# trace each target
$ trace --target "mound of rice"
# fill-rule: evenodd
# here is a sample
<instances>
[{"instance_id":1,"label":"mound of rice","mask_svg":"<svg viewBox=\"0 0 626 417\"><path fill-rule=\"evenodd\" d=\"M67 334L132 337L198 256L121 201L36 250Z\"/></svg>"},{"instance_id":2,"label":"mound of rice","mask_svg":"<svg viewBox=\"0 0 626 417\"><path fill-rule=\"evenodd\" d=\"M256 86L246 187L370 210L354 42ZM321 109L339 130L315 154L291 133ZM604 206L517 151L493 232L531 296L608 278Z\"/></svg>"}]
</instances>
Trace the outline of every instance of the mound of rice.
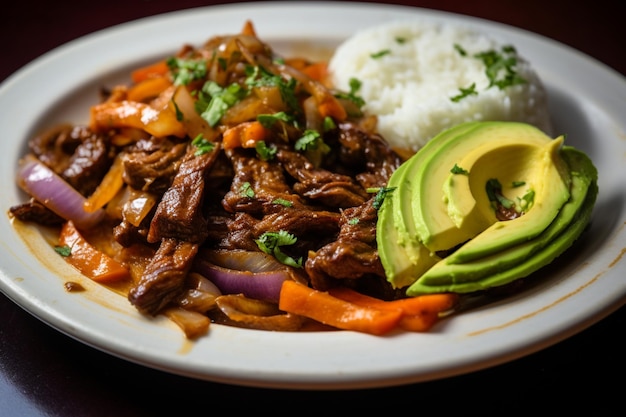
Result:
<instances>
[{"instance_id":1,"label":"mound of rice","mask_svg":"<svg viewBox=\"0 0 626 417\"><path fill-rule=\"evenodd\" d=\"M331 80L337 88L349 91L351 78L359 79L361 86L357 93L365 100L364 112L378 116L379 131L391 145L417 150L431 138L444 129L465 121L507 120L531 123L551 135L546 93L537 75L528 62L506 47L515 45L501 44L487 35L468 28L447 24L436 24L412 20L391 22L357 33L339 46L329 62ZM496 56L517 60L512 70L527 82L502 88L490 85L490 80L486 73L487 65L475 55L490 52L496 51ZM461 89L470 89L473 83L475 94L466 94L456 102L450 98L461 95ZM498 77L505 76L505 72L500 72Z\"/></svg>"}]
</instances>

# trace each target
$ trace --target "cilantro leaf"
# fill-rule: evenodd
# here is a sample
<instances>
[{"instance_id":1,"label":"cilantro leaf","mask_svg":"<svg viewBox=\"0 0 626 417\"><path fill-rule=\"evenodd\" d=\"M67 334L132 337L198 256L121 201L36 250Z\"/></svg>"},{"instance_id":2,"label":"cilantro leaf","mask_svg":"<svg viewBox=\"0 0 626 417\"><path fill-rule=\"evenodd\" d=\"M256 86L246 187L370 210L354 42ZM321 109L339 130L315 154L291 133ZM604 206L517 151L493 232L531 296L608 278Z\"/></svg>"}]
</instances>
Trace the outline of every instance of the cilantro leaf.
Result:
<instances>
[{"instance_id":1,"label":"cilantro leaf","mask_svg":"<svg viewBox=\"0 0 626 417\"><path fill-rule=\"evenodd\" d=\"M285 254L280 248L282 246L289 246L294 244L297 242L297 238L293 235L283 230L276 232L265 232L257 239L255 241L260 250L275 257L278 261L286 265L299 268L302 267L302 258L297 259L297 260Z\"/></svg>"}]
</instances>

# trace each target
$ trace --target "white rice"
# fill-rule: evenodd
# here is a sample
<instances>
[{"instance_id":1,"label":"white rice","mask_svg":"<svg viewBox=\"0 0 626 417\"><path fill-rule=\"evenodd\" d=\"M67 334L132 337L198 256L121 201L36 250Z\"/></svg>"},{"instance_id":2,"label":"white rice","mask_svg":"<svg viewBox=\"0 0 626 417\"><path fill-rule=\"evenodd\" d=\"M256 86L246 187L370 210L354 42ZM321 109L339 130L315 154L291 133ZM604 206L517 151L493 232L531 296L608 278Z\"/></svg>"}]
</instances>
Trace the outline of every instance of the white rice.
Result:
<instances>
[{"instance_id":1,"label":"white rice","mask_svg":"<svg viewBox=\"0 0 626 417\"><path fill-rule=\"evenodd\" d=\"M527 82L502 89L489 85L484 63L473 55L493 50L501 51L503 46L487 35L468 28L446 24L437 24L411 20L392 22L357 33L339 46L329 62L332 83L339 89L349 91L352 77L363 83L358 93L365 101L364 112L378 116L379 131L391 145L417 150L440 131L464 121L507 120L531 123L551 135L551 126L548 113L546 93L537 75L528 62L518 55L515 71ZM450 98L460 94L460 88L467 88L474 83L477 94L467 96L454 103ZM371 56L382 51L390 51L377 58ZM467 52L464 57L456 46Z\"/></svg>"}]
</instances>

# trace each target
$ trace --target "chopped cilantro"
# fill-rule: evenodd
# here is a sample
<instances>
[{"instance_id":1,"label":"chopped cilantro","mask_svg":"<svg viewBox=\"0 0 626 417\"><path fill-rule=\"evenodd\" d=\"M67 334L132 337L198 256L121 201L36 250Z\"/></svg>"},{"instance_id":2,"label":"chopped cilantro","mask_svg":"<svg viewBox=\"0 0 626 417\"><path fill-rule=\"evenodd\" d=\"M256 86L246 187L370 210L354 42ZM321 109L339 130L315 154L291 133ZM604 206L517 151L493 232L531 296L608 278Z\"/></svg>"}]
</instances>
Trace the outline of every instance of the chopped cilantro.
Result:
<instances>
[{"instance_id":1,"label":"chopped cilantro","mask_svg":"<svg viewBox=\"0 0 626 417\"><path fill-rule=\"evenodd\" d=\"M282 99L289 109L295 112L299 112L300 108L298 100L295 92L297 81L293 78L286 80L279 75L275 75L260 66L249 66L245 68L247 77L245 82L250 88L255 87L274 87L278 88Z\"/></svg>"},{"instance_id":2,"label":"chopped cilantro","mask_svg":"<svg viewBox=\"0 0 626 417\"><path fill-rule=\"evenodd\" d=\"M323 131L326 132L333 130L337 127L337 126L334 120L329 116L328 116L324 118L323 123Z\"/></svg>"},{"instance_id":3,"label":"chopped cilantro","mask_svg":"<svg viewBox=\"0 0 626 417\"><path fill-rule=\"evenodd\" d=\"M293 116L289 115L282 111L272 114L261 114L257 115L257 119L264 127L269 128L273 127L277 122L281 121L287 123L292 123L295 121Z\"/></svg>"},{"instance_id":4,"label":"chopped cilantro","mask_svg":"<svg viewBox=\"0 0 626 417\"><path fill-rule=\"evenodd\" d=\"M391 50L387 49L386 49L370 54L370 57L374 59L378 59L386 55L387 55L391 54Z\"/></svg>"},{"instance_id":5,"label":"chopped cilantro","mask_svg":"<svg viewBox=\"0 0 626 417\"><path fill-rule=\"evenodd\" d=\"M358 224L360 220L358 219L360 218L351 218L348 222L349 225L354 225Z\"/></svg>"},{"instance_id":6,"label":"chopped cilantro","mask_svg":"<svg viewBox=\"0 0 626 417\"><path fill-rule=\"evenodd\" d=\"M200 156L210 152L215 148L215 144L211 142L204 138L201 132L192 140L191 144L197 148L194 154L196 156Z\"/></svg>"},{"instance_id":7,"label":"chopped cilantro","mask_svg":"<svg viewBox=\"0 0 626 417\"><path fill-rule=\"evenodd\" d=\"M67 245L63 245L65 246L55 246L54 249L57 253L63 257L67 257L71 255L71 247Z\"/></svg>"},{"instance_id":8,"label":"chopped cilantro","mask_svg":"<svg viewBox=\"0 0 626 417\"><path fill-rule=\"evenodd\" d=\"M467 56L467 51L460 45L455 43L454 45L454 49L462 56Z\"/></svg>"},{"instance_id":9,"label":"chopped cilantro","mask_svg":"<svg viewBox=\"0 0 626 417\"><path fill-rule=\"evenodd\" d=\"M245 197L254 198L255 194L254 190L249 182L244 182L240 188L240 194Z\"/></svg>"},{"instance_id":10,"label":"chopped cilantro","mask_svg":"<svg viewBox=\"0 0 626 417\"><path fill-rule=\"evenodd\" d=\"M396 43L401 44L403 44L407 42L407 38L398 36L395 38Z\"/></svg>"},{"instance_id":11,"label":"chopped cilantro","mask_svg":"<svg viewBox=\"0 0 626 417\"><path fill-rule=\"evenodd\" d=\"M450 100L454 102L458 102L464 98L469 96L472 95L477 95L476 87L475 83L472 83L469 87L465 88L461 87L459 88L460 92L459 94L450 98Z\"/></svg>"},{"instance_id":12,"label":"chopped cilantro","mask_svg":"<svg viewBox=\"0 0 626 417\"><path fill-rule=\"evenodd\" d=\"M304 131L304 132L302 137L295 142L295 149L301 151L309 151L318 150L323 153L327 153L331 149L324 142L322 137L318 131L308 129Z\"/></svg>"},{"instance_id":13,"label":"chopped cilantro","mask_svg":"<svg viewBox=\"0 0 626 417\"><path fill-rule=\"evenodd\" d=\"M176 120L179 121L183 121L184 117L184 115L180 109L179 108L176 102L172 99L171 102L173 104L175 111Z\"/></svg>"},{"instance_id":14,"label":"chopped cilantro","mask_svg":"<svg viewBox=\"0 0 626 417\"><path fill-rule=\"evenodd\" d=\"M359 79L355 78L351 78L349 82L350 90L347 94L342 92L335 94L335 98L346 99L351 101L360 108L365 104L364 99L357 94L361 87L362 83Z\"/></svg>"},{"instance_id":15,"label":"chopped cilantro","mask_svg":"<svg viewBox=\"0 0 626 417\"><path fill-rule=\"evenodd\" d=\"M474 57L481 60L486 68L486 74L489 81L489 87L495 86L502 90L507 87L525 83L527 81L518 75L515 69L517 62L517 57L515 49L509 45L501 47L501 52L491 50L475 54Z\"/></svg>"},{"instance_id":16,"label":"chopped cilantro","mask_svg":"<svg viewBox=\"0 0 626 417\"><path fill-rule=\"evenodd\" d=\"M489 200L490 201L495 204L500 204L503 208L509 209L514 206L514 202L511 200L503 196L502 191L502 187L500 183L497 179L488 179L486 186L486 190Z\"/></svg>"},{"instance_id":17,"label":"chopped cilantro","mask_svg":"<svg viewBox=\"0 0 626 417\"><path fill-rule=\"evenodd\" d=\"M272 160L276 154L277 150L276 146L272 145L268 146L264 141L257 141L255 145L255 149L261 160L265 161Z\"/></svg>"},{"instance_id":18,"label":"chopped cilantro","mask_svg":"<svg viewBox=\"0 0 626 417\"><path fill-rule=\"evenodd\" d=\"M522 210L526 211L531 208L534 203L535 191L531 189L529 189L519 200L519 204Z\"/></svg>"},{"instance_id":19,"label":"chopped cilantro","mask_svg":"<svg viewBox=\"0 0 626 417\"><path fill-rule=\"evenodd\" d=\"M292 207L293 205L294 204L290 201L282 198L277 198L273 200L272 203L281 205L287 207Z\"/></svg>"},{"instance_id":20,"label":"chopped cilantro","mask_svg":"<svg viewBox=\"0 0 626 417\"><path fill-rule=\"evenodd\" d=\"M285 254L280 248L282 246L287 246L295 244L297 240L295 236L283 230L276 232L265 232L257 239L255 241L260 250L268 254L275 256L278 261L286 265L296 267L302 267L302 258L297 259L297 260Z\"/></svg>"},{"instance_id":21,"label":"chopped cilantro","mask_svg":"<svg viewBox=\"0 0 626 417\"><path fill-rule=\"evenodd\" d=\"M199 59L201 60L186 59L171 57L166 62L173 76L173 81L175 85L187 85L193 81L202 79L206 77L207 71L206 61Z\"/></svg>"},{"instance_id":22,"label":"chopped cilantro","mask_svg":"<svg viewBox=\"0 0 626 417\"><path fill-rule=\"evenodd\" d=\"M451 173L456 175L457 174L468 175L469 173L468 171L460 167L455 163L454 167L450 170Z\"/></svg>"},{"instance_id":23,"label":"chopped cilantro","mask_svg":"<svg viewBox=\"0 0 626 417\"><path fill-rule=\"evenodd\" d=\"M380 208L383 202L387 195L393 192L397 187L381 187L379 188L368 188L366 191L369 193L376 193L374 198L373 207L377 210Z\"/></svg>"},{"instance_id":24,"label":"chopped cilantro","mask_svg":"<svg viewBox=\"0 0 626 417\"><path fill-rule=\"evenodd\" d=\"M223 88L213 81L207 81L202 88L201 95L199 102L202 103L201 108L201 117L207 121L211 127L215 127L228 109L245 97L249 93L242 87L236 83L231 84L225 88Z\"/></svg>"},{"instance_id":25,"label":"chopped cilantro","mask_svg":"<svg viewBox=\"0 0 626 417\"><path fill-rule=\"evenodd\" d=\"M513 181L512 183L512 187L515 188L525 185L527 183L524 181Z\"/></svg>"}]
</instances>

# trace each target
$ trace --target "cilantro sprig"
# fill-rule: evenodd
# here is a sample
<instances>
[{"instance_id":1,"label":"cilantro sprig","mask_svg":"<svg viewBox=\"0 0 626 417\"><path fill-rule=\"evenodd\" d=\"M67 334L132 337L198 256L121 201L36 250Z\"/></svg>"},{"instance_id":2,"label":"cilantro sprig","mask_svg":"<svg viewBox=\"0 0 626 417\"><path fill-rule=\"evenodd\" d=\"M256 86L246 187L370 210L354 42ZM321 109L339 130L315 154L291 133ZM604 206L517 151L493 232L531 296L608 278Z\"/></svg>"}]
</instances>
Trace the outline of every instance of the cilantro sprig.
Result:
<instances>
[{"instance_id":1,"label":"cilantro sprig","mask_svg":"<svg viewBox=\"0 0 626 417\"><path fill-rule=\"evenodd\" d=\"M293 245L297 242L297 238L292 234L283 230L276 232L265 232L257 239L255 241L260 250L275 257L278 261L286 265L298 268L302 267L302 257L296 259L284 253L280 248L284 246L288 246Z\"/></svg>"}]
</instances>

